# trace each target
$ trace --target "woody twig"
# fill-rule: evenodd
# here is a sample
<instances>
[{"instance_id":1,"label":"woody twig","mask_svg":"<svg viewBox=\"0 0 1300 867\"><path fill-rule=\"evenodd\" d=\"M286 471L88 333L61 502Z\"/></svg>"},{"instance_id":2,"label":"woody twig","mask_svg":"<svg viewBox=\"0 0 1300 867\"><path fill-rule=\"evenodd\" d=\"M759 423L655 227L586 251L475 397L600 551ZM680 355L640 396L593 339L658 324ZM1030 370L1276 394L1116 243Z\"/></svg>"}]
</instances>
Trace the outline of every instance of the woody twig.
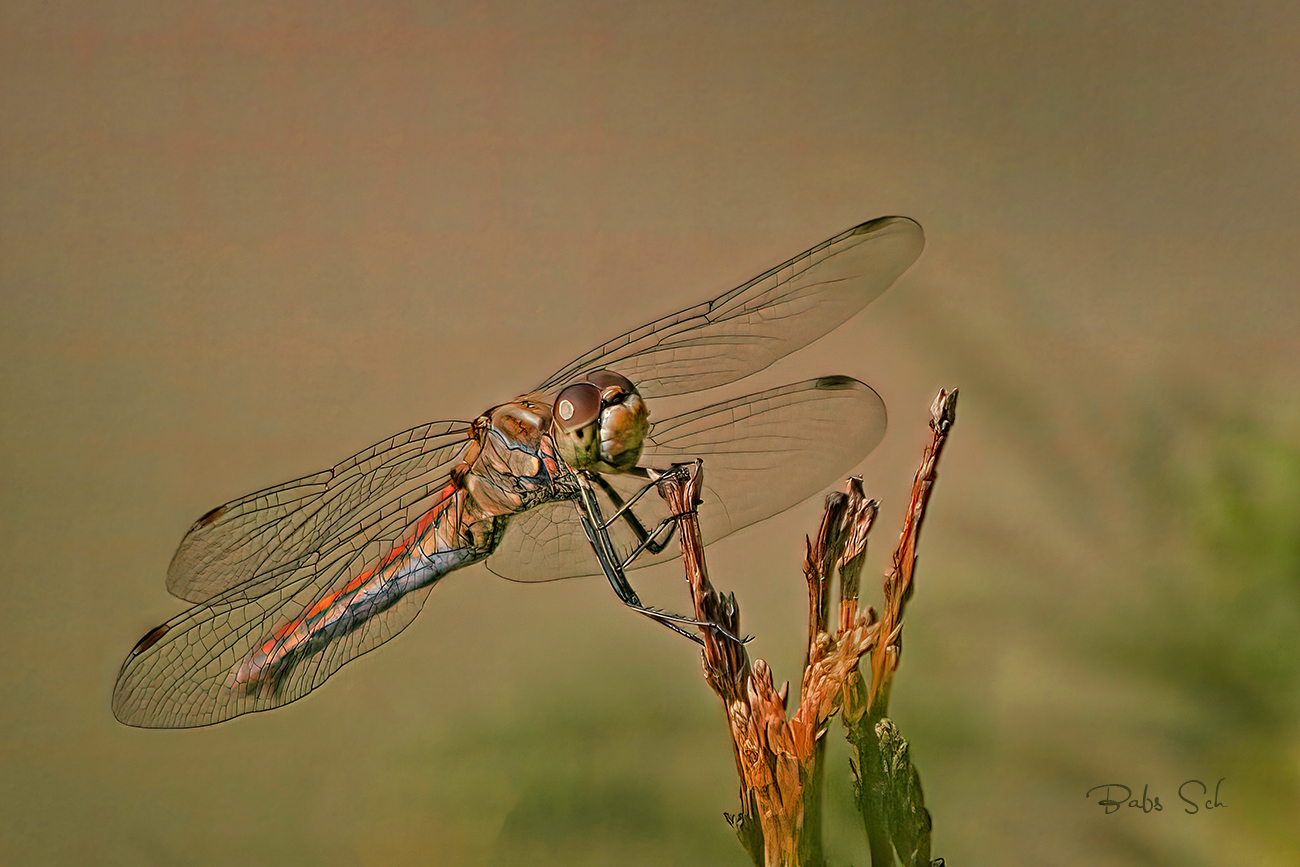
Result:
<instances>
[{"instance_id":1,"label":"woody twig","mask_svg":"<svg viewBox=\"0 0 1300 867\"><path fill-rule=\"evenodd\" d=\"M921 527L937 473L938 460L955 419L957 391L940 391L931 407L931 436L914 479L908 511L884 586L885 603L879 624L880 638L872 651L870 684L855 670L846 685L842 721L853 752L852 766L857 804L867 833L873 867L892 867L896 854L906 867L923 867L930 864L931 817L925 806L918 772L911 763L908 744L892 721L886 716L890 686L901 657L903 612L911 595ZM856 589L846 580L842 585L841 617L857 610Z\"/></svg>"}]
</instances>

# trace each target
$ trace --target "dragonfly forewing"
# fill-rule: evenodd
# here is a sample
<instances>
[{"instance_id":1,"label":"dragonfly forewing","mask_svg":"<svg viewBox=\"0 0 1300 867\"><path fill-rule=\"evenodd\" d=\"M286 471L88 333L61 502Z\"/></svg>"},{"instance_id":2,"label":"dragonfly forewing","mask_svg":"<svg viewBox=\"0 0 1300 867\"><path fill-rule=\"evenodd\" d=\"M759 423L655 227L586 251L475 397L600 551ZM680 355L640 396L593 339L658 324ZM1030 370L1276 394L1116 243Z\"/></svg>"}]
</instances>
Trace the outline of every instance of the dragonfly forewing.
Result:
<instances>
[{"instance_id":1,"label":"dragonfly forewing","mask_svg":"<svg viewBox=\"0 0 1300 867\"><path fill-rule=\"evenodd\" d=\"M634 329L583 355L552 375L537 390L552 391L591 369L612 368L633 381L644 397L659 397L702 391L747 377L833 330L882 294L918 258L925 243L921 226L909 218L892 216L875 219L849 229L716 298Z\"/></svg>"}]
</instances>

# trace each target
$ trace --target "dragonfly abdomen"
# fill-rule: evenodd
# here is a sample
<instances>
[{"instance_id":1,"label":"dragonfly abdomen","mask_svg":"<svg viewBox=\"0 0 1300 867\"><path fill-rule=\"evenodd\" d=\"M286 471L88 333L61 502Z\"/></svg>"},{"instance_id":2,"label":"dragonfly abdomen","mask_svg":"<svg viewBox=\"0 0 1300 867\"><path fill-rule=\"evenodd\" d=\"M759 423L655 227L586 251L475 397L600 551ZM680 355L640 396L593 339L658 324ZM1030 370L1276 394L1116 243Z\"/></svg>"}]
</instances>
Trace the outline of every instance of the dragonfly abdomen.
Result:
<instances>
[{"instance_id":1,"label":"dragonfly abdomen","mask_svg":"<svg viewBox=\"0 0 1300 867\"><path fill-rule=\"evenodd\" d=\"M355 580L343 589L323 599L298 618L277 629L270 638L241 661L232 671L227 683L229 688L274 693L297 662L322 651L330 644L361 628L413 591L429 587L450 572L483 560L491 553L490 549L462 547L437 551L429 555L419 550L385 574L364 576L362 581Z\"/></svg>"}]
</instances>

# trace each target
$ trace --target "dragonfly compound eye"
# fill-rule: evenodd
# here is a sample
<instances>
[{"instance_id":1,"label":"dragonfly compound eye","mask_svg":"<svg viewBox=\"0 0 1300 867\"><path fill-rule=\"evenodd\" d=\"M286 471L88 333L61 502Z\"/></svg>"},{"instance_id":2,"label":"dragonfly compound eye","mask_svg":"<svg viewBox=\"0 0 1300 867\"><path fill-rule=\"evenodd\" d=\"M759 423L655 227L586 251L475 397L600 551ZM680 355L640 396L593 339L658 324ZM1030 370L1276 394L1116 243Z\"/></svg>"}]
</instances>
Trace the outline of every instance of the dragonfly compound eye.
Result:
<instances>
[{"instance_id":1,"label":"dragonfly compound eye","mask_svg":"<svg viewBox=\"0 0 1300 867\"><path fill-rule=\"evenodd\" d=\"M636 393L636 389L632 382L625 377L613 371L603 369L589 372L585 380L595 385L603 392L608 388L615 387L621 388L626 394Z\"/></svg>"},{"instance_id":2,"label":"dragonfly compound eye","mask_svg":"<svg viewBox=\"0 0 1300 867\"><path fill-rule=\"evenodd\" d=\"M554 421L563 433L571 433L595 422L599 416L601 405L601 389L588 381L567 386L557 397L554 407Z\"/></svg>"}]
</instances>

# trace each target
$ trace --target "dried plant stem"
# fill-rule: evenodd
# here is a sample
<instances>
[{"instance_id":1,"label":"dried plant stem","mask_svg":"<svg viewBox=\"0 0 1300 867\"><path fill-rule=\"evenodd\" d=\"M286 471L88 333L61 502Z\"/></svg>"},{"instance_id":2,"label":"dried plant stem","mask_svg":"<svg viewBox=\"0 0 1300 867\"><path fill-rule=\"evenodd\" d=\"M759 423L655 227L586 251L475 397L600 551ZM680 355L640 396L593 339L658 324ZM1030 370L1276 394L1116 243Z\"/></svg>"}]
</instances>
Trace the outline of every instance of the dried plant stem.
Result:
<instances>
[{"instance_id":1,"label":"dried plant stem","mask_svg":"<svg viewBox=\"0 0 1300 867\"><path fill-rule=\"evenodd\" d=\"M953 419L956 394L941 391L932 408L932 438L914 482L911 503L889 575L885 581L885 616L878 622L873 609L859 610L858 593L868 534L879 509L876 501L865 498L860 479L850 480L846 492L830 495L816 540L808 540L804 570L809 596L808 633L799 705L787 718L789 683L776 688L770 667L761 659L751 663L740 635L740 613L734 595L718 593L709 582L697 514L704 467L698 462L659 481L659 492L677 518L680 544L697 620L721 627L703 632L702 660L706 681L724 702L740 784L741 813L727 817L754 863L768 867L814 867L825 863L821 849L820 798L825 733L831 717L844 708L849 739L855 748L859 798L876 867L893 863L892 848L909 864L928 864L929 816L921 802L919 777L908 761L906 743L884 716L889 683L899 658L903 609L911 591L917 542L940 452ZM829 591L836 568L840 574L840 605L835 625L829 624ZM870 686L861 676L859 660L873 651Z\"/></svg>"},{"instance_id":2,"label":"dried plant stem","mask_svg":"<svg viewBox=\"0 0 1300 867\"><path fill-rule=\"evenodd\" d=\"M887 715L889 689L900 659L903 610L913 590L913 578L920 532L932 487L937 477L937 463L955 418L957 391L940 391L931 407L931 438L915 475L908 512L892 560L892 568L884 582L885 605L879 626L882 637L873 649L870 684L856 671L846 689L842 721L852 750L857 801L867 834L873 867L893 867L895 851L906 867L924 867L929 864L931 817L925 808L919 775L909 760L908 745ZM844 579L842 605L851 613L856 607L856 588Z\"/></svg>"},{"instance_id":3,"label":"dried plant stem","mask_svg":"<svg viewBox=\"0 0 1300 867\"><path fill-rule=\"evenodd\" d=\"M881 618L881 629L886 638L877 644L872 655L872 677L867 699L868 708L872 707L879 696L887 705L887 691L901 654L902 611L913 590L912 582L920 533L932 487L937 477L938 460L955 418L957 391L947 392L941 390L932 405L930 426L932 435L923 455L921 464L914 478L910 502L898 545L893 555L893 566L884 583L885 604Z\"/></svg>"}]
</instances>

